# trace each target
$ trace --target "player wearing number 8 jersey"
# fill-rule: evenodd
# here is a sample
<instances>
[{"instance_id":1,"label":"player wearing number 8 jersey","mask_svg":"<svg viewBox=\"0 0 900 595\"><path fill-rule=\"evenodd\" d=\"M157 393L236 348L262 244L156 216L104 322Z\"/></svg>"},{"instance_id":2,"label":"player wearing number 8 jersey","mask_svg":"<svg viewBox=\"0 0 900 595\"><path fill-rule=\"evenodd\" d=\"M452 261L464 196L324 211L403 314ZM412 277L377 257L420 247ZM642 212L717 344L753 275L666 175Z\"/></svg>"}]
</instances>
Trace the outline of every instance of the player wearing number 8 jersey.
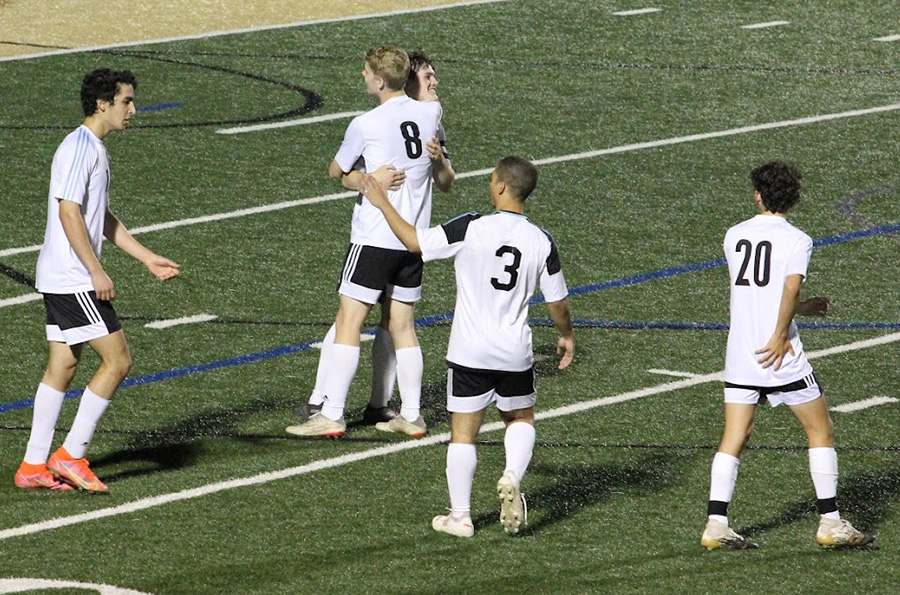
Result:
<instances>
[{"instance_id":1,"label":"player wearing number 8 jersey","mask_svg":"<svg viewBox=\"0 0 900 595\"><path fill-rule=\"evenodd\" d=\"M750 437L756 405L766 397L772 406L786 403L807 433L810 472L815 490L820 521L815 540L824 547L865 545L873 540L872 536L859 531L840 517L836 501L838 468L832 433L833 427L821 389L806 358L793 318L795 314L824 315L829 307L828 299L816 298L800 302L800 287L807 274L812 245L810 237L786 221L787 212L800 200L800 174L795 168L780 162L771 162L754 169L751 175L758 215L729 229L725 236L724 247L731 281L730 324L726 355L725 384L725 425L722 439L712 463L708 521L700 542L708 550L720 548L745 549L757 546L730 528L727 513L736 483L741 454Z\"/></svg>"},{"instance_id":2,"label":"player wearing number 8 jersey","mask_svg":"<svg viewBox=\"0 0 900 595\"><path fill-rule=\"evenodd\" d=\"M502 159L491 175L490 190L494 213L484 217L469 213L431 229L416 229L397 213L378 184L367 178L361 190L372 204L382 210L392 230L412 252L421 252L425 261L452 257L455 264L457 297L448 350L447 410L451 412L451 438L447 453L446 473L451 504L450 514L436 516L431 523L434 530L462 537L475 535L470 513L471 490L477 461L475 440L489 405L495 403L507 427L504 442L507 466L496 487L501 501L500 520L507 532L516 533L525 521L525 503L518 487L532 457L535 442L534 407L536 401L531 332L527 322L529 300L539 286L560 335L557 346L562 358L558 368L566 368L572 361L575 345L565 284L555 243L549 234L524 217L524 202L537 184L537 171L531 163L516 156Z\"/></svg>"}]
</instances>

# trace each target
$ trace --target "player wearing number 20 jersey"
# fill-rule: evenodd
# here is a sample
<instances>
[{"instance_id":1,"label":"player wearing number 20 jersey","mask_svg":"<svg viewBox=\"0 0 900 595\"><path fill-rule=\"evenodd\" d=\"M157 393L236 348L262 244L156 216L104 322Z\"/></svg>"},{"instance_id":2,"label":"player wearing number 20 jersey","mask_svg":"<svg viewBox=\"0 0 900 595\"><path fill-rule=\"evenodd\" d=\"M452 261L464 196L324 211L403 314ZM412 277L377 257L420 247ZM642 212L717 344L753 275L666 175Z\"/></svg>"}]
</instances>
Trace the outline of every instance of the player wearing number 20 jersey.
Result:
<instances>
[{"instance_id":1,"label":"player wearing number 20 jersey","mask_svg":"<svg viewBox=\"0 0 900 595\"><path fill-rule=\"evenodd\" d=\"M421 102L403 95L388 100L377 107L355 118L348 127L342 144L334 159L344 172L350 171L361 157L364 163L364 171L370 173L384 165L392 165L406 174L405 182L399 190L387 192L390 202L406 221L419 228L427 228L430 224L432 192L432 163L424 144L438 134L442 110L439 102ZM352 220L351 243L396 250L406 249L391 231L380 211L366 201L359 199L355 207Z\"/></svg>"},{"instance_id":2,"label":"player wearing number 20 jersey","mask_svg":"<svg viewBox=\"0 0 900 595\"><path fill-rule=\"evenodd\" d=\"M806 276L812 248L812 239L781 216L758 215L729 229L724 239L724 249L731 279L730 324L726 355L725 381L734 384L763 387L782 386L802 379L813 372L806 358L795 322L791 321L788 336L795 354L787 353L780 367L770 366L765 368L758 363L759 355L755 352L764 346L775 331L786 278L791 275Z\"/></svg>"},{"instance_id":3,"label":"player wearing number 20 jersey","mask_svg":"<svg viewBox=\"0 0 900 595\"><path fill-rule=\"evenodd\" d=\"M558 302L567 297L567 291L556 246L551 236L520 213L498 211L483 217L473 213L460 216L440 226L418 231L419 243L424 261L446 258L455 259L457 298L447 357L449 363L474 369L517 372L528 370L533 366L531 331L527 322L529 301L538 286L547 302Z\"/></svg>"}]
</instances>

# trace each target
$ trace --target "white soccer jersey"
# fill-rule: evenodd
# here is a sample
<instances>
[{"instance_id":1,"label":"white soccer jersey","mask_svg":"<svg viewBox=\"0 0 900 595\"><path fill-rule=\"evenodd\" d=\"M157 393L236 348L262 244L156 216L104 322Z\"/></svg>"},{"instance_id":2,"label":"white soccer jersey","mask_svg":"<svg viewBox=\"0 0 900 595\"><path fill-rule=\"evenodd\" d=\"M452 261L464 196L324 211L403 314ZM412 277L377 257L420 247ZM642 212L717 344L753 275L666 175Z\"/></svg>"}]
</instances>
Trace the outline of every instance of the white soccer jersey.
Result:
<instances>
[{"instance_id":1,"label":"white soccer jersey","mask_svg":"<svg viewBox=\"0 0 900 595\"><path fill-rule=\"evenodd\" d=\"M753 353L767 344L776 328L786 277L799 273L805 279L812 248L812 239L781 216L758 215L729 229L725 236L724 247L731 280L730 323L726 355L725 381L737 384L764 387L781 386L801 379L812 372L794 322L790 325L789 336L795 355L786 354L778 372L771 366L765 369L757 362L761 355Z\"/></svg>"},{"instance_id":2,"label":"white soccer jersey","mask_svg":"<svg viewBox=\"0 0 900 595\"><path fill-rule=\"evenodd\" d=\"M442 225L416 232L424 261L453 257L455 264L457 297L447 356L448 362L469 368L513 372L527 370L533 366L532 333L527 321L529 301L538 285L547 303L563 300L568 294L555 244L551 236L522 214L500 211L483 217L473 213L461 216Z\"/></svg>"},{"instance_id":3,"label":"white soccer jersey","mask_svg":"<svg viewBox=\"0 0 900 595\"><path fill-rule=\"evenodd\" d=\"M418 102L404 95L389 100L353 120L348 127L341 146L334 159L344 172L352 171L362 157L365 172L372 172L387 163L405 172L407 179L398 191L388 191L388 199L405 220L419 228L427 228L430 224L432 192L432 164L424 144L437 134L442 112L439 102ZM380 211L360 195L353 212L351 238L352 243L405 251L405 248L392 232Z\"/></svg>"},{"instance_id":4,"label":"white soccer jersey","mask_svg":"<svg viewBox=\"0 0 900 595\"><path fill-rule=\"evenodd\" d=\"M94 290L89 273L70 245L59 218L59 200L68 200L80 205L91 246L99 260L101 254L106 211L109 201L108 193L110 178L108 156L103 142L86 127L82 125L66 137L58 148L52 161L47 220L44 242L38 259L36 273L36 287L39 292L45 293L68 294Z\"/></svg>"}]
</instances>

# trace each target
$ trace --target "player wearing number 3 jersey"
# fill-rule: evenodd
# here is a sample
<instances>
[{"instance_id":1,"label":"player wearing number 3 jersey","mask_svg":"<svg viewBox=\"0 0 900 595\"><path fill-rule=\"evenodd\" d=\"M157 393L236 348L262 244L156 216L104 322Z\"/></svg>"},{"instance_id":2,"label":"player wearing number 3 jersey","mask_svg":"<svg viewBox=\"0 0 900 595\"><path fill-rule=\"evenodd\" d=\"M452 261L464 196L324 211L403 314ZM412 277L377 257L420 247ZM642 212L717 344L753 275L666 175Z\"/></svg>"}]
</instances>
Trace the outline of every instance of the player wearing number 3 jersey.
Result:
<instances>
[{"instance_id":1,"label":"player wearing number 3 jersey","mask_svg":"<svg viewBox=\"0 0 900 595\"><path fill-rule=\"evenodd\" d=\"M700 542L708 550L720 548L747 549L757 545L730 529L727 510L735 488L741 454L750 437L756 405L766 398L772 406L786 403L807 434L810 473L815 489L820 520L816 541L824 547L866 545L873 537L859 531L839 516L836 497L838 470L832 424L821 388L806 357L793 319L795 314L824 315L830 306L828 300L820 297L800 302L800 287L807 274L812 245L810 237L786 221L787 213L800 199L800 174L795 168L780 162L770 162L753 170L751 176L758 215L729 229L723 242L730 275L730 326L726 353L725 384L725 420L723 436L712 464L708 520Z\"/></svg>"}]
</instances>

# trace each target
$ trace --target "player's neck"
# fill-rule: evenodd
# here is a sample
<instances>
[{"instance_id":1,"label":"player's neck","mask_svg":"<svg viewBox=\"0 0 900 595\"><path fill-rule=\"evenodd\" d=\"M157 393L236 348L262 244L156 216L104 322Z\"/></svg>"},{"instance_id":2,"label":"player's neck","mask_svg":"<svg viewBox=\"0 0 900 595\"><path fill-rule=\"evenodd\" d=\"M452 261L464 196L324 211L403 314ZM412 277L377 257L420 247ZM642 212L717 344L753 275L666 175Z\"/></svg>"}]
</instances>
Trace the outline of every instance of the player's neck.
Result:
<instances>
[{"instance_id":1,"label":"player's neck","mask_svg":"<svg viewBox=\"0 0 900 595\"><path fill-rule=\"evenodd\" d=\"M378 93L379 104L383 104L391 99L405 95L405 91L403 89L399 90L392 90L386 89Z\"/></svg>"},{"instance_id":2,"label":"player's neck","mask_svg":"<svg viewBox=\"0 0 900 595\"><path fill-rule=\"evenodd\" d=\"M494 206L496 211L503 211L524 214L524 204L525 203L510 199L504 199L495 200Z\"/></svg>"},{"instance_id":3,"label":"player's neck","mask_svg":"<svg viewBox=\"0 0 900 595\"><path fill-rule=\"evenodd\" d=\"M784 213L767 211L769 210L760 209L760 210L759 214L765 216L773 216L780 217L786 219L788 214Z\"/></svg>"},{"instance_id":4,"label":"player's neck","mask_svg":"<svg viewBox=\"0 0 900 595\"><path fill-rule=\"evenodd\" d=\"M87 117L82 124L89 129L96 137L102 141L109 132L109 127L99 118L95 115Z\"/></svg>"}]
</instances>

